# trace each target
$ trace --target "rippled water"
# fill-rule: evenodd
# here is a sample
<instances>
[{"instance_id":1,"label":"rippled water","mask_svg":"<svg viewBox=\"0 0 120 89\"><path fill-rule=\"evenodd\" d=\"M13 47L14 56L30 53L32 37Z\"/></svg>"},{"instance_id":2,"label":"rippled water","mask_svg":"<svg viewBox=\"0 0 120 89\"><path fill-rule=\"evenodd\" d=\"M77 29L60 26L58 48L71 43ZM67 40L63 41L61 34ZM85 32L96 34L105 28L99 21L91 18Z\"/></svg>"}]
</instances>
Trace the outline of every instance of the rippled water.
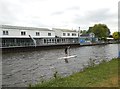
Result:
<instances>
[{"instance_id":1,"label":"rippled water","mask_svg":"<svg viewBox=\"0 0 120 89\"><path fill-rule=\"evenodd\" d=\"M2 63L2 80L3 86L16 87L28 86L30 84L34 84L42 80L45 80L50 78L53 77L54 72L57 71L58 71L59 74L63 76L67 76L75 72L80 71L83 67L83 65L87 63L90 58L99 60L104 59L109 60L115 57L118 57L118 44L111 44L107 45L89 46L82 47L72 48L68 51L70 51L70 55L77 55L77 57L76 58L72 58L68 60L68 63L65 63L65 60L59 59L57 58L65 56L64 52L64 48L62 49L54 49L37 51L29 52L25 52L13 53L3 54Z\"/></svg>"}]
</instances>

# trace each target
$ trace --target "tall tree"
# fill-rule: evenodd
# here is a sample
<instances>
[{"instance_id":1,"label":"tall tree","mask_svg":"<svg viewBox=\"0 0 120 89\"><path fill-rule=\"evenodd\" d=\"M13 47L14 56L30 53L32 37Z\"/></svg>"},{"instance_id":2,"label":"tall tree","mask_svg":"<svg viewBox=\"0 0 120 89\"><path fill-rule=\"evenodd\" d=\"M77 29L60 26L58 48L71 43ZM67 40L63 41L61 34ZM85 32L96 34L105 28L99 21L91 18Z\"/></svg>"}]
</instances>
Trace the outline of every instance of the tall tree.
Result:
<instances>
[{"instance_id":1,"label":"tall tree","mask_svg":"<svg viewBox=\"0 0 120 89\"><path fill-rule=\"evenodd\" d=\"M119 40L120 38L120 32L114 32L112 35L115 40Z\"/></svg>"},{"instance_id":2,"label":"tall tree","mask_svg":"<svg viewBox=\"0 0 120 89\"><path fill-rule=\"evenodd\" d=\"M109 36L110 34L110 29L106 26L108 25L102 24L96 24L92 27L89 27L88 33L93 32L94 33L96 37L101 38L105 38Z\"/></svg>"},{"instance_id":3,"label":"tall tree","mask_svg":"<svg viewBox=\"0 0 120 89\"><path fill-rule=\"evenodd\" d=\"M82 34L87 34L87 30L82 30Z\"/></svg>"}]
</instances>

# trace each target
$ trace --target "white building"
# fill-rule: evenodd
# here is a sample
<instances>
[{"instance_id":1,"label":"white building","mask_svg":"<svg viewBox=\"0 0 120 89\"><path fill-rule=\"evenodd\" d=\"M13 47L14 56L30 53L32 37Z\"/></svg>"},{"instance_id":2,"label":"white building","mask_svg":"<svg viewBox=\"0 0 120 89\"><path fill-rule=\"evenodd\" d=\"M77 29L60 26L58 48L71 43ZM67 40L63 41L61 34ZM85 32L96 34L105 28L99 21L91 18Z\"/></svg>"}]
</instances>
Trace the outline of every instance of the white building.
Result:
<instances>
[{"instance_id":1,"label":"white building","mask_svg":"<svg viewBox=\"0 0 120 89\"><path fill-rule=\"evenodd\" d=\"M50 30L46 28L40 28L30 27L16 26L4 25L0 25L0 38L2 38L2 43L1 41L0 46L5 47L20 46L38 46L50 43L52 43L52 39L56 38L55 37L55 32L52 30Z\"/></svg>"},{"instance_id":2,"label":"white building","mask_svg":"<svg viewBox=\"0 0 120 89\"><path fill-rule=\"evenodd\" d=\"M0 38L29 38L29 35L31 35L31 37L36 38L48 38L55 37L55 32L46 28L42 28L28 27L16 26L4 25L0 25Z\"/></svg>"},{"instance_id":3,"label":"white building","mask_svg":"<svg viewBox=\"0 0 120 89\"><path fill-rule=\"evenodd\" d=\"M78 31L74 30L64 29L54 28L51 30L55 31L55 36L59 38L63 39L63 42L61 39L61 43L64 42L71 44L78 43L78 39L79 41L78 36Z\"/></svg>"},{"instance_id":4,"label":"white building","mask_svg":"<svg viewBox=\"0 0 120 89\"><path fill-rule=\"evenodd\" d=\"M67 38L78 38L78 31L74 30L64 29L52 28L54 29L51 29L55 31L55 35L58 37Z\"/></svg>"},{"instance_id":5,"label":"white building","mask_svg":"<svg viewBox=\"0 0 120 89\"><path fill-rule=\"evenodd\" d=\"M4 25L0 25L0 39L2 39L2 42L0 44L1 47L14 47L23 46L21 47L26 46L35 46L48 45L65 44L74 44L78 43L78 32L74 30L57 29L49 30L51 29L43 28L30 27L16 26Z\"/></svg>"}]
</instances>

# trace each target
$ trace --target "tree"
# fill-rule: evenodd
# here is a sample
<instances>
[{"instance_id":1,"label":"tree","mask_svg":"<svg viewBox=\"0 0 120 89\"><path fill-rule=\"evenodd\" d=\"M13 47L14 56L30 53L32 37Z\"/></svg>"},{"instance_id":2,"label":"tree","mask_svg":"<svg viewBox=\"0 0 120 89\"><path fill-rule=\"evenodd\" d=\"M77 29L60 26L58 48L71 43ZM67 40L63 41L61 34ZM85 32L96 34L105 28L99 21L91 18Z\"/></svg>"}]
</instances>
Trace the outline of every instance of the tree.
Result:
<instances>
[{"instance_id":1,"label":"tree","mask_svg":"<svg viewBox=\"0 0 120 89\"><path fill-rule=\"evenodd\" d=\"M81 30L81 34L87 34L87 30Z\"/></svg>"},{"instance_id":2,"label":"tree","mask_svg":"<svg viewBox=\"0 0 120 89\"><path fill-rule=\"evenodd\" d=\"M87 33L91 33L92 32L92 28L94 27L89 27L89 28L87 32Z\"/></svg>"},{"instance_id":3,"label":"tree","mask_svg":"<svg viewBox=\"0 0 120 89\"><path fill-rule=\"evenodd\" d=\"M120 32L114 32L112 35L115 40L119 40L120 38Z\"/></svg>"},{"instance_id":4,"label":"tree","mask_svg":"<svg viewBox=\"0 0 120 89\"><path fill-rule=\"evenodd\" d=\"M86 32L91 33L92 31L95 35L97 37L101 39L101 38L105 38L109 36L110 34L110 29L106 26L108 25L102 24L96 24L92 27L89 27L89 30Z\"/></svg>"}]
</instances>

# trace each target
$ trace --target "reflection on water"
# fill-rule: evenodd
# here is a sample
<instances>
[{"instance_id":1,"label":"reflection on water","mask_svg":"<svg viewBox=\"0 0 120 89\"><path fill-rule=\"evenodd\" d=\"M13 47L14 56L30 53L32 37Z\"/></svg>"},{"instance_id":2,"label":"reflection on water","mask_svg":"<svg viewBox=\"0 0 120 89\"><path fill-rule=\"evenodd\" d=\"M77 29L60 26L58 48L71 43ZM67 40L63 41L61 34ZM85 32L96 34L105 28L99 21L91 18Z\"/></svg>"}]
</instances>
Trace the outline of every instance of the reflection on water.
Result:
<instances>
[{"instance_id":1,"label":"reflection on water","mask_svg":"<svg viewBox=\"0 0 120 89\"><path fill-rule=\"evenodd\" d=\"M65 56L64 52L64 48L62 49L57 49L47 50L28 52L23 52L15 53L3 54L2 62L3 74L2 78L3 80L3 86L21 86L27 86L32 83L33 84L39 82L39 81L44 79L46 80L54 76L52 75L57 71L60 75L65 76L67 76L75 72L76 72L80 71L83 67L83 65L87 63L90 58L93 59L99 60L103 59L110 60L110 59L118 56L118 44L111 44L109 45L90 46L88 46L75 48L71 48L70 51L70 55L77 55L77 57L76 58L72 58L67 60L59 59L57 58L63 57Z\"/></svg>"},{"instance_id":2,"label":"reflection on water","mask_svg":"<svg viewBox=\"0 0 120 89\"><path fill-rule=\"evenodd\" d=\"M67 62L68 64L68 59L64 59L66 64Z\"/></svg>"}]
</instances>

